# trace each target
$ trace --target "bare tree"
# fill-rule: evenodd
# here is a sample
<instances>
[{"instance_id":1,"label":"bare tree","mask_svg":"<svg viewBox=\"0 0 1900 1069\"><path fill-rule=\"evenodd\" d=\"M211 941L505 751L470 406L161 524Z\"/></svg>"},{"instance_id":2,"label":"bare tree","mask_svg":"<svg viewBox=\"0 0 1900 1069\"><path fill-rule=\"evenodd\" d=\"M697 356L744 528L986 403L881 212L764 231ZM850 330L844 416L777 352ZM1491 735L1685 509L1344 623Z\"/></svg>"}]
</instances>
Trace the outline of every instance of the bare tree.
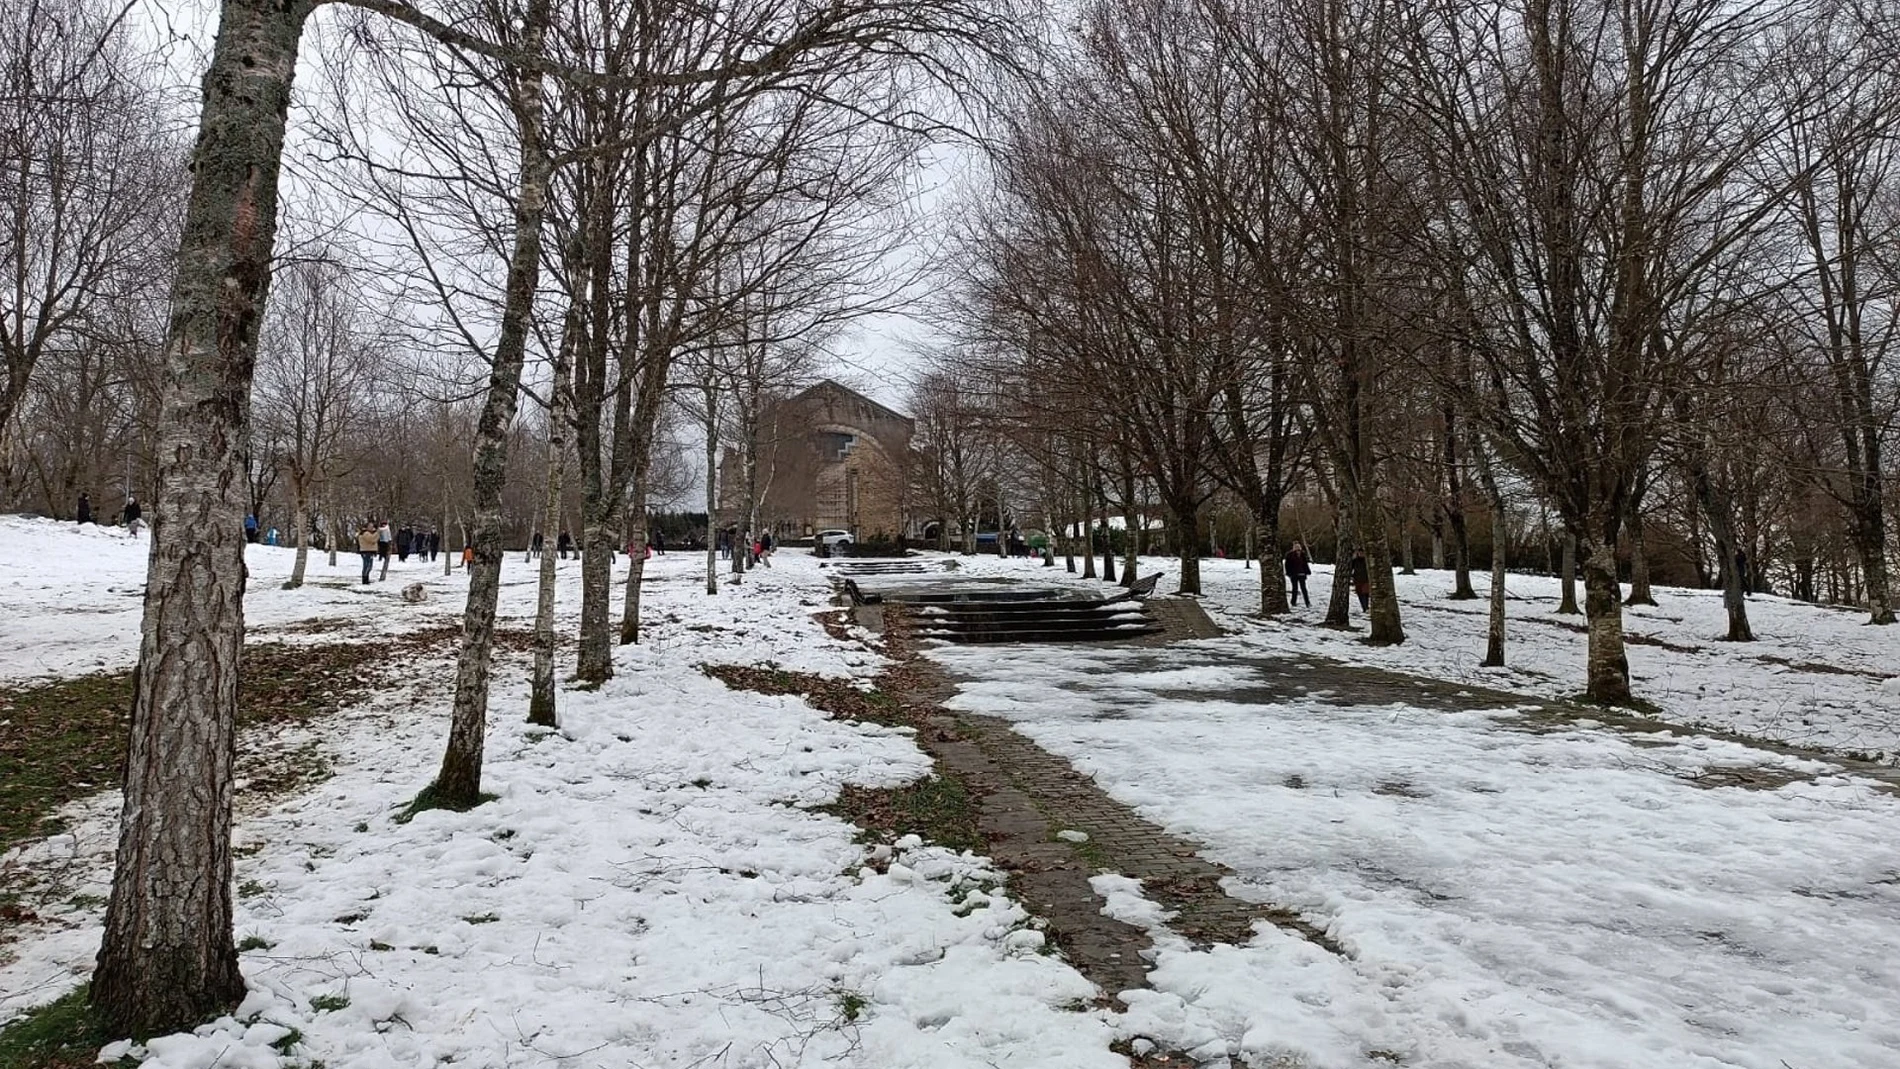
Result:
<instances>
[{"instance_id":1,"label":"bare tree","mask_svg":"<svg viewBox=\"0 0 1900 1069\"><path fill-rule=\"evenodd\" d=\"M295 589L304 581L309 548L313 499L320 485L343 472L351 451L353 429L374 364L381 359L373 326L365 321L365 299L346 271L330 261L310 259L278 272L279 290L267 312L261 338L255 395L257 435L267 440L288 469L296 556L287 587Z\"/></svg>"},{"instance_id":2,"label":"bare tree","mask_svg":"<svg viewBox=\"0 0 1900 1069\"><path fill-rule=\"evenodd\" d=\"M183 152L165 136L136 48L126 37L123 6L100 0L20 0L0 14L0 206L0 475L10 473L16 418L36 366L52 352L63 351L97 362L113 335L119 306L154 298L152 279L164 275L166 243L174 234ZM18 485L0 485L0 496L18 498ZM56 505L62 514L72 506L68 499Z\"/></svg>"}]
</instances>

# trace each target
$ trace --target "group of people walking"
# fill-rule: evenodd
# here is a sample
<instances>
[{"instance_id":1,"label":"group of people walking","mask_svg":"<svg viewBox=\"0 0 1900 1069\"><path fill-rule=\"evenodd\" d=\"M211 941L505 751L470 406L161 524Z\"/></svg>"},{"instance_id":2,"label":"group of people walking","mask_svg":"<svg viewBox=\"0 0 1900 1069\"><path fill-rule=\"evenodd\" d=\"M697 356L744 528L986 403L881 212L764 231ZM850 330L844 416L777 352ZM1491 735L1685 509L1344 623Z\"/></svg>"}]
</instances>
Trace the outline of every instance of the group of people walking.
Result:
<instances>
[{"instance_id":1,"label":"group of people walking","mask_svg":"<svg viewBox=\"0 0 1900 1069\"><path fill-rule=\"evenodd\" d=\"M776 536L768 530L754 535L748 532L743 533L735 526L720 530L715 537L715 548L720 559L734 559L736 550L745 552L739 554L742 563L746 558L755 563L770 567L770 557L777 547ZM734 571L740 570L736 564Z\"/></svg>"},{"instance_id":2,"label":"group of people walking","mask_svg":"<svg viewBox=\"0 0 1900 1069\"><path fill-rule=\"evenodd\" d=\"M1289 604L1296 607L1303 604L1309 608L1312 604L1307 582L1312 570L1309 555L1302 542L1295 541L1283 558L1284 571L1289 583ZM1369 611L1370 592L1368 563L1362 550L1355 550L1347 566L1351 584L1362 611Z\"/></svg>"},{"instance_id":3,"label":"group of people walking","mask_svg":"<svg viewBox=\"0 0 1900 1069\"><path fill-rule=\"evenodd\" d=\"M558 532L556 549L559 559L564 560L571 554L578 558L579 552L569 532L564 529ZM531 536L526 556L527 562L539 559L544 551L545 540L542 532L536 530Z\"/></svg>"},{"instance_id":4,"label":"group of people walking","mask_svg":"<svg viewBox=\"0 0 1900 1069\"><path fill-rule=\"evenodd\" d=\"M121 512L120 517L130 536L136 537L142 529L142 509L135 495L128 494ZM76 522L81 525L96 523L89 492L82 491L77 502Z\"/></svg>"},{"instance_id":5,"label":"group of people walking","mask_svg":"<svg viewBox=\"0 0 1900 1069\"><path fill-rule=\"evenodd\" d=\"M440 533L431 528L420 529L408 526L392 531L389 522L372 519L359 526L356 537L357 549L362 559L361 583L367 585L379 561L382 569L376 581L386 580L391 556L404 564L412 554L425 563L436 560L440 553L442 539ZM469 555L465 549L464 566L468 565Z\"/></svg>"}]
</instances>

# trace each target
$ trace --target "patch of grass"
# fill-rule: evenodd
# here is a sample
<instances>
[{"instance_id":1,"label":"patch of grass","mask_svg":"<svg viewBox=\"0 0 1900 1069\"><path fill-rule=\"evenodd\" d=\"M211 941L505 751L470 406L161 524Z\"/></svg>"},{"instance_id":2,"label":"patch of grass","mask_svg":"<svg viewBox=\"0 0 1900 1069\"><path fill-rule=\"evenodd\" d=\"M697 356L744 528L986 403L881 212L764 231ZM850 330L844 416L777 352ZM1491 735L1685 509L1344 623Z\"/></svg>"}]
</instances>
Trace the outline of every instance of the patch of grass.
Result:
<instances>
[{"instance_id":1,"label":"patch of grass","mask_svg":"<svg viewBox=\"0 0 1900 1069\"><path fill-rule=\"evenodd\" d=\"M301 1043L304 1037L300 1030L292 1027L288 1033L272 1043L271 1045L282 1057L290 1057L294 1047Z\"/></svg>"},{"instance_id":2,"label":"patch of grass","mask_svg":"<svg viewBox=\"0 0 1900 1069\"><path fill-rule=\"evenodd\" d=\"M95 1065L99 1048L120 1037L110 1035L94 1015L88 1001L88 987L83 986L53 1002L29 1011L0 1030L0 1069L88 1069Z\"/></svg>"},{"instance_id":3,"label":"patch of grass","mask_svg":"<svg viewBox=\"0 0 1900 1069\"><path fill-rule=\"evenodd\" d=\"M75 910L85 910L100 909L107 905L107 898L102 895L80 893L69 896L68 905Z\"/></svg>"},{"instance_id":4,"label":"patch of grass","mask_svg":"<svg viewBox=\"0 0 1900 1069\"><path fill-rule=\"evenodd\" d=\"M1586 707L1632 711L1652 716L1662 716L1666 712L1661 706L1652 701L1636 697L1620 702L1599 700L1585 692L1574 695L1568 700L1572 703Z\"/></svg>"},{"instance_id":5,"label":"patch of grass","mask_svg":"<svg viewBox=\"0 0 1900 1069\"><path fill-rule=\"evenodd\" d=\"M252 934L245 937L237 943L236 948L239 952L244 952L258 950L268 950L275 946L272 942L256 934Z\"/></svg>"},{"instance_id":6,"label":"patch of grass","mask_svg":"<svg viewBox=\"0 0 1900 1069\"><path fill-rule=\"evenodd\" d=\"M93 674L12 691L0 691L0 719L10 722L0 737L0 853L22 840L58 833L51 815L58 807L119 782L131 700L130 672Z\"/></svg>"},{"instance_id":7,"label":"patch of grass","mask_svg":"<svg viewBox=\"0 0 1900 1069\"><path fill-rule=\"evenodd\" d=\"M950 849L985 853L986 842L978 827L978 808L960 783L947 777L931 776L898 788L875 789L846 784L837 802L820 810L837 815L864 828L892 837L913 834Z\"/></svg>"},{"instance_id":8,"label":"patch of grass","mask_svg":"<svg viewBox=\"0 0 1900 1069\"><path fill-rule=\"evenodd\" d=\"M861 994L855 991L841 990L836 993L836 1002L840 1019L847 1023L856 1023L868 1006L868 1000Z\"/></svg>"},{"instance_id":9,"label":"patch of grass","mask_svg":"<svg viewBox=\"0 0 1900 1069\"><path fill-rule=\"evenodd\" d=\"M499 921L499 915L491 912L481 914L466 916L461 919L466 923L473 925L477 925L493 923Z\"/></svg>"},{"instance_id":10,"label":"patch of grass","mask_svg":"<svg viewBox=\"0 0 1900 1069\"><path fill-rule=\"evenodd\" d=\"M864 689L847 679L836 679L815 674L790 671L771 666L723 665L703 664L701 671L734 689L772 695L794 695L802 697L811 705L838 718L860 720L895 726L917 726L897 698L880 689Z\"/></svg>"},{"instance_id":11,"label":"patch of grass","mask_svg":"<svg viewBox=\"0 0 1900 1069\"><path fill-rule=\"evenodd\" d=\"M61 829L51 814L61 806L117 784L121 778L131 706L132 672L123 671L92 674L14 689L0 689L0 719L9 723L0 737L0 853L23 840L55 834ZM379 664L393 652L374 643L343 643L313 646L263 643L244 648L240 672L238 726L306 720L327 714L359 698L377 681ZM313 748L290 755L274 755L262 766L241 771L253 791L278 794L326 777L330 769Z\"/></svg>"},{"instance_id":12,"label":"patch of grass","mask_svg":"<svg viewBox=\"0 0 1900 1069\"><path fill-rule=\"evenodd\" d=\"M240 898L251 898L267 893L268 887L254 879L247 879L240 882L237 887L237 893Z\"/></svg>"},{"instance_id":13,"label":"patch of grass","mask_svg":"<svg viewBox=\"0 0 1900 1069\"><path fill-rule=\"evenodd\" d=\"M350 999L345 995L338 993L330 993L313 996L310 1001L313 1012L338 1012L350 1006Z\"/></svg>"},{"instance_id":14,"label":"patch of grass","mask_svg":"<svg viewBox=\"0 0 1900 1069\"><path fill-rule=\"evenodd\" d=\"M482 791L473 805L463 804L446 800L441 797L434 782L425 787L408 805L393 818L397 824L407 824L422 812L433 810L446 810L456 812L465 812L478 806L497 799L498 795Z\"/></svg>"}]
</instances>

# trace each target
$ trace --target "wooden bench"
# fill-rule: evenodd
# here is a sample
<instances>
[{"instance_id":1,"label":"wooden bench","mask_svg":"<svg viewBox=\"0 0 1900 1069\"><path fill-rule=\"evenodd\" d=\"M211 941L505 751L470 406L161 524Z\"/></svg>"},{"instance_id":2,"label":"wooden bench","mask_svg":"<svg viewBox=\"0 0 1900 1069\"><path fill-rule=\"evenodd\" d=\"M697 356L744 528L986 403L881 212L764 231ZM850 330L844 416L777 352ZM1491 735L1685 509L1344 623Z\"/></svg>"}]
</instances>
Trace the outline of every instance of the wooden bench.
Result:
<instances>
[{"instance_id":1,"label":"wooden bench","mask_svg":"<svg viewBox=\"0 0 1900 1069\"><path fill-rule=\"evenodd\" d=\"M845 578L842 583L845 592L853 606L881 603L881 595L873 594L866 595L853 579Z\"/></svg>"},{"instance_id":2,"label":"wooden bench","mask_svg":"<svg viewBox=\"0 0 1900 1069\"><path fill-rule=\"evenodd\" d=\"M1143 599L1153 595L1161 578L1163 573L1156 572L1129 585L1127 589L1127 596L1137 599Z\"/></svg>"}]
</instances>

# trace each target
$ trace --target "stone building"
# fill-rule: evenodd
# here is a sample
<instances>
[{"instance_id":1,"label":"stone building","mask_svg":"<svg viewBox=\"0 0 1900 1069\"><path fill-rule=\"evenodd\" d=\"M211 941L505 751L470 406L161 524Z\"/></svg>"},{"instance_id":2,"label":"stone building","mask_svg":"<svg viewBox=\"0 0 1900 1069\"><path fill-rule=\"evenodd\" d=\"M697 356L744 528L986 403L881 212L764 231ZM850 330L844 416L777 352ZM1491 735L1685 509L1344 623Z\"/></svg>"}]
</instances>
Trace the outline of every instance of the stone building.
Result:
<instances>
[{"instance_id":1,"label":"stone building","mask_svg":"<svg viewBox=\"0 0 1900 1069\"><path fill-rule=\"evenodd\" d=\"M769 527L783 539L802 539L824 529L850 530L859 542L899 538L910 524L907 472L914 421L828 378L767 408L762 417L756 480L760 525ZM722 458L718 499L721 524L743 523L747 497L746 467L738 450L729 447Z\"/></svg>"}]
</instances>

